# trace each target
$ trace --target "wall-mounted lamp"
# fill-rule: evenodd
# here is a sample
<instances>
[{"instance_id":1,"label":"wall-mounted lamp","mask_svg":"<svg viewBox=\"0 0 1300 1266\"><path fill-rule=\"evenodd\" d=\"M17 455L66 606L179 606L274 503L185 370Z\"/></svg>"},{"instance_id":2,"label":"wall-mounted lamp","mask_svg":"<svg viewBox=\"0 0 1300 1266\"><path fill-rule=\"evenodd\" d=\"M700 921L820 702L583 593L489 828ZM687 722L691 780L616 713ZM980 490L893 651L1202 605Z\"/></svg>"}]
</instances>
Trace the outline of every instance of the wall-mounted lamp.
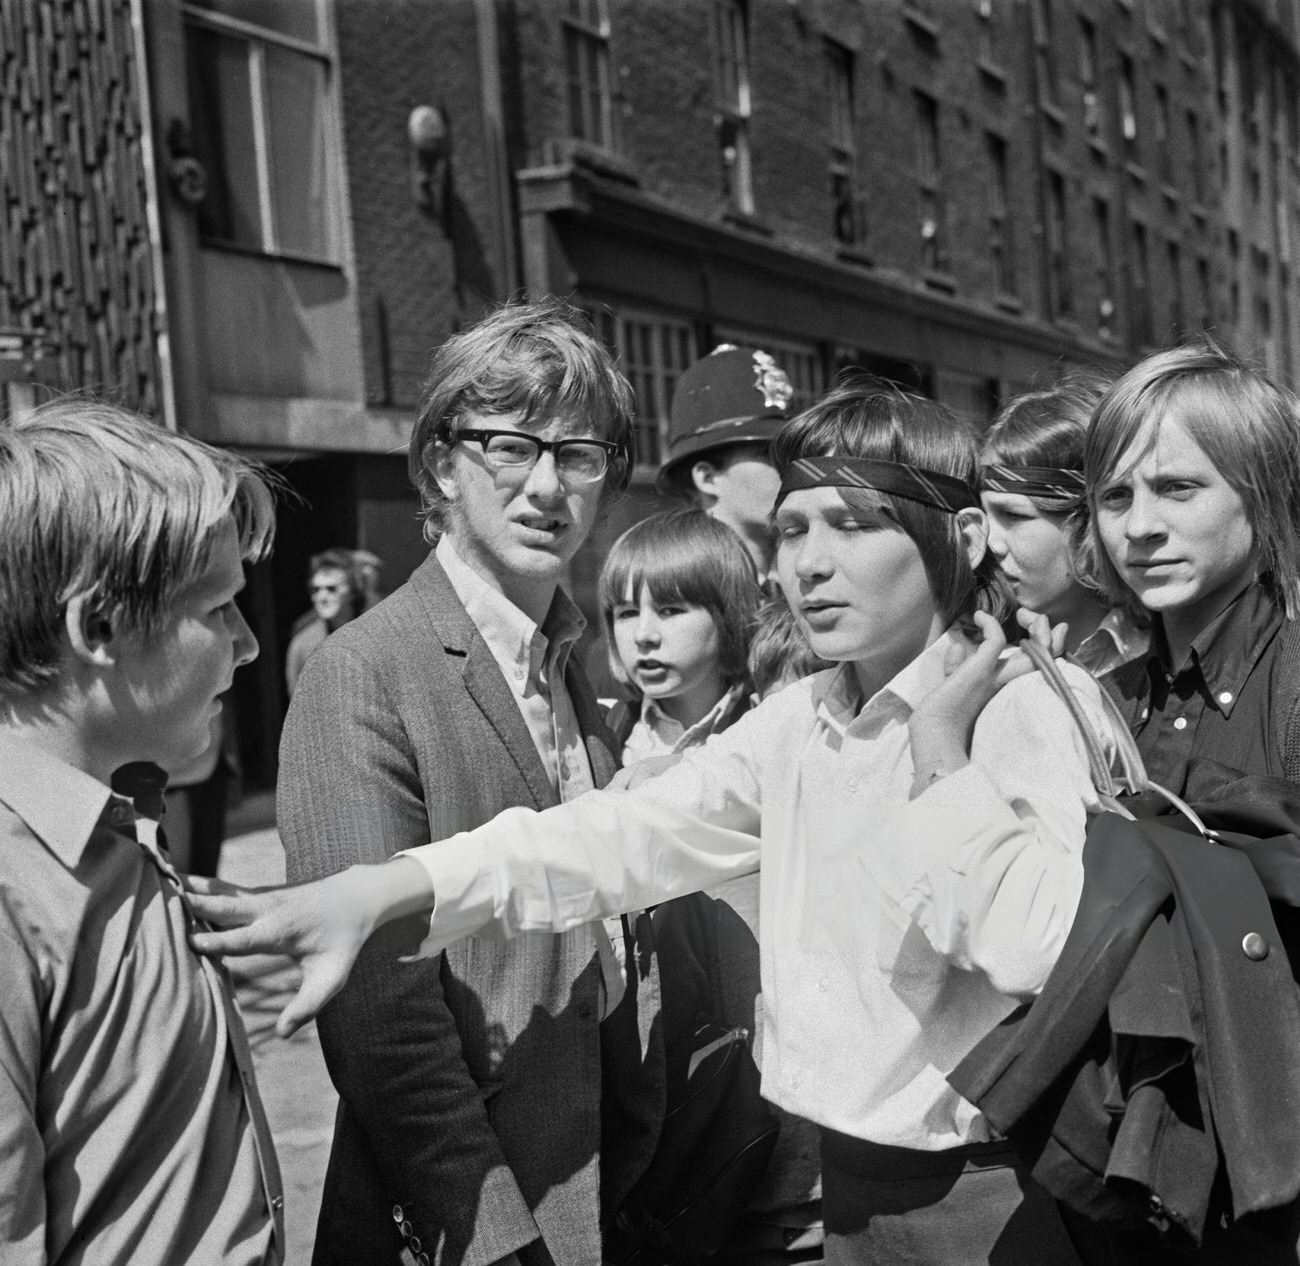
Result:
<instances>
[{"instance_id":1,"label":"wall-mounted lamp","mask_svg":"<svg viewBox=\"0 0 1300 1266\"><path fill-rule=\"evenodd\" d=\"M206 170L195 154L195 148L189 127L179 119L172 119L168 129L166 144L168 160L166 171L172 191L181 202L188 207L196 207L203 202L207 195L209 182Z\"/></svg>"},{"instance_id":2,"label":"wall-mounted lamp","mask_svg":"<svg viewBox=\"0 0 1300 1266\"><path fill-rule=\"evenodd\" d=\"M412 109L407 126L411 165L412 195L416 205L441 222L445 217L452 145L449 125L442 111L435 106L421 105Z\"/></svg>"}]
</instances>

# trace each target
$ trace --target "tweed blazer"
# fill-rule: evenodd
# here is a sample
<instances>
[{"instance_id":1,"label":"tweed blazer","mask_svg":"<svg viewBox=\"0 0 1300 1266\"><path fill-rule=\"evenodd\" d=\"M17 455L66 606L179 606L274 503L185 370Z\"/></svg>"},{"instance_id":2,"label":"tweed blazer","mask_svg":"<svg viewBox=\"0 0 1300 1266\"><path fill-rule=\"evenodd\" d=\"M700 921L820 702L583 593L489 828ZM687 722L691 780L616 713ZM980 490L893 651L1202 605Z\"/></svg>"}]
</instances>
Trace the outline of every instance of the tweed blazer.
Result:
<instances>
[{"instance_id":1,"label":"tweed blazer","mask_svg":"<svg viewBox=\"0 0 1300 1266\"><path fill-rule=\"evenodd\" d=\"M484 1266L517 1251L524 1263L588 1266L600 1260L601 1179L611 1211L650 1159L662 1110L662 1049L657 1047L657 976L645 966L625 1008L635 1021L614 1026L599 1024L600 963L590 927L499 942L468 938L433 959L399 961L428 928L426 919L392 923L369 942L344 989L318 1017L323 1052L341 1100L320 1212L314 1262L393 1266L403 1248L402 1221L436 1264ZM312 878L477 826L509 806L547 807L558 800L510 688L435 557L430 556L395 594L330 637L305 666L283 730L277 810L291 881ZM617 765L591 688L575 664L565 676L598 786L609 780ZM601 1165L602 1029L632 1035L611 1080L618 1126Z\"/></svg>"}]
</instances>

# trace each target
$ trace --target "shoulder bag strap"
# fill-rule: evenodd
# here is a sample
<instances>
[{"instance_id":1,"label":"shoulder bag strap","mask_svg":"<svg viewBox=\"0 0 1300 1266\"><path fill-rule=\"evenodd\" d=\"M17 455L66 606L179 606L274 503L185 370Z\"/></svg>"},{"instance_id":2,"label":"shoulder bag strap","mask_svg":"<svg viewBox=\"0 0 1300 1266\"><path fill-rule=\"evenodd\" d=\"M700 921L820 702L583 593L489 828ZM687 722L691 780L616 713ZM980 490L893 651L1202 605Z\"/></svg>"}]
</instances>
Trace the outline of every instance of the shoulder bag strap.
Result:
<instances>
[{"instance_id":1,"label":"shoulder bag strap","mask_svg":"<svg viewBox=\"0 0 1300 1266\"><path fill-rule=\"evenodd\" d=\"M1154 792L1161 796L1188 819L1202 836L1212 839L1212 834L1195 811L1178 796L1150 779L1135 741L1116 703L1103 686L1098 690L1115 748L1115 762L1107 758L1104 745L1071 687L1065 678L1056 659L1039 643L1026 639L1018 645L1065 705L1075 722L1088 754L1090 770L1094 785L1107 809L1131 818L1132 814L1118 802L1117 796L1124 793ZM1113 763L1119 763L1119 777L1113 770Z\"/></svg>"}]
</instances>

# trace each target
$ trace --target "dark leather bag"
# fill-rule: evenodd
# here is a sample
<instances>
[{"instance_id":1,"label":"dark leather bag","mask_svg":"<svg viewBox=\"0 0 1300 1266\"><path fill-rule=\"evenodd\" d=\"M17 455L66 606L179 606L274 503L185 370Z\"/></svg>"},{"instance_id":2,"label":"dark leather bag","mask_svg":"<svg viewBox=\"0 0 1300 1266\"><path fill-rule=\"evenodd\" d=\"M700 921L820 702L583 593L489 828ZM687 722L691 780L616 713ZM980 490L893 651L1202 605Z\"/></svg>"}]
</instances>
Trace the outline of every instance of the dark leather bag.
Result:
<instances>
[{"instance_id":1,"label":"dark leather bag","mask_svg":"<svg viewBox=\"0 0 1300 1266\"><path fill-rule=\"evenodd\" d=\"M666 1052L666 1111L658 1144L650 1165L627 1196L606 1235L605 1260L615 1266L649 1266L707 1261L723 1244L748 1203L772 1155L780 1126L773 1112L760 1096L760 1074L750 1049L748 1030L728 1023L721 997L719 936L733 934L731 921L723 933L716 900L698 892L663 904L651 913L653 941L659 963Z\"/></svg>"}]
</instances>

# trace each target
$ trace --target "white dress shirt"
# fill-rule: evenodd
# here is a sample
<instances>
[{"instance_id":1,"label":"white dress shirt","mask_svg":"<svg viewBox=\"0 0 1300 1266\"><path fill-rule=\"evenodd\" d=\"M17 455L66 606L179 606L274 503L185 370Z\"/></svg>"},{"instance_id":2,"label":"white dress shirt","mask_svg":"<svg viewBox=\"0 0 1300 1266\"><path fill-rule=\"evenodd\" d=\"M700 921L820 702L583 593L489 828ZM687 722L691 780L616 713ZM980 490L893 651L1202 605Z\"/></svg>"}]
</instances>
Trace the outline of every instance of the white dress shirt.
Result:
<instances>
[{"instance_id":1,"label":"white dress shirt","mask_svg":"<svg viewBox=\"0 0 1300 1266\"><path fill-rule=\"evenodd\" d=\"M587 625L584 616L564 591L558 587L542 628L463 561L449 535L441 536L435 552L453 588L498 665L516 701L550 782L563 803L596 788L590 762L575 710L564 679L570 652ZM626 982L621 953L622 930L618 920L593 927L601 969L600 1005L602 1018L613 1011L625 994Z\"/></svg>"},{"instance_id":2,"label":"white dress shirt","mask_svg":"<svg viewBox=\"0 0 1300 1266\"><path fill-rule=\"evenodd\" d=\"M1037 674L1014 681L995 696L975 724L970 762L909 800L913 771L907 718L942 678L951 635L944 635L863 705L849 664L794 683L630 792L599 791L543 813L511 809L474 831L410 851L432 880L437 903L423 952L433 953L472 931L506 936L527 930L562 929L716 884L762 866L760 897L764 1096L790 1111L857 1138L904 1147L938 1151L989 1137L980 1113L946 1084L945 1074L1021 1000L1040 989L1069 931L1081 889L1085 814L1100 808L1081 739L1064 705ZM1095 681L1069 664L1063 669L1098 733L1109 734Z\"/></svg>"}]
</instances>

